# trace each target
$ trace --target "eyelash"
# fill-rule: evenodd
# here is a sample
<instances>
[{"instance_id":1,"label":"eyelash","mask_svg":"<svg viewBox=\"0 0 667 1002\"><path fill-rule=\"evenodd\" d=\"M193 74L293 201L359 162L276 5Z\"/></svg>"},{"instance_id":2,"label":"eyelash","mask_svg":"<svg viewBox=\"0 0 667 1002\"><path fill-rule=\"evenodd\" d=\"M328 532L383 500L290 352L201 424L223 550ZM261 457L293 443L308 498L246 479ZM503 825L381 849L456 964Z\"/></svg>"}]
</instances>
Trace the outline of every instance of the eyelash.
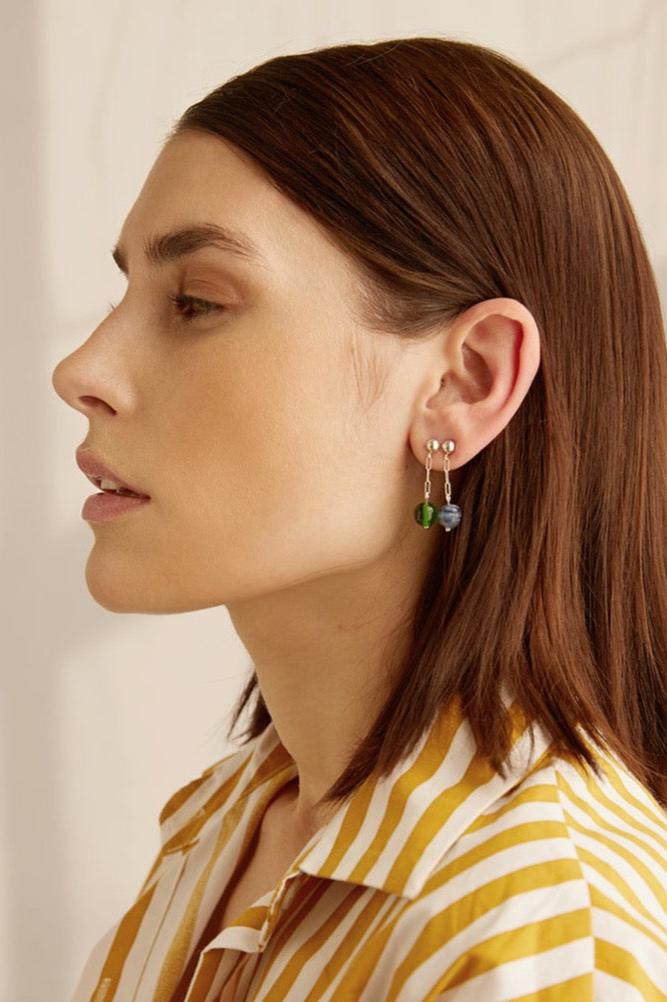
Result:
<instances>
[{"instance_id":1,"label":"eyelash","mask_svg":"<svg viewBox=\"0 0 667 1002\"><path fill-rule=\"evenodd\" d=\"M175 308L179 317L185 322L190 322L200 316L203 316L211 313L225 310L225 307L220 304L215 304L201 298L183 294L169 294L168 298ZM190 314L178 312L181 308L195 308L195 312ZM116 308L117 304L109 302L109 314Z\"/></svg>"}]
</instances>

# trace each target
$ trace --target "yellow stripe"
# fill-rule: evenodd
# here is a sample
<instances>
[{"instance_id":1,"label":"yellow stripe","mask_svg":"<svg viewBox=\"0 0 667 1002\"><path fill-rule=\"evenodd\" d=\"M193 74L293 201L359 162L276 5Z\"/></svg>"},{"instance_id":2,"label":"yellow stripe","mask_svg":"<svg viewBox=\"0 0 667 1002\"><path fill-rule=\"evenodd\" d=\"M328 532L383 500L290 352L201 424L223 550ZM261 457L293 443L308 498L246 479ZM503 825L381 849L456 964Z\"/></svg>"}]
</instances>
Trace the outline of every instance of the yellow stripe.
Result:
<instances>
[{"instance_id":1,"label":"yellow stripe","mask_svg":"<svg viewBox=\"0 0 667 1002\"><path fill-rule=\"evenodd\" d=\"M159 813L159 822L161 826L177 811L202 784L204 780L200 777L192 780L171 795Z\"/></svg>"},{"instance_id":2,"label":"yellow stripe","mask_svg":"<svg viewBox=\"0 0 667 1002\"><path fill-rule=\"evenodd\" d=\"M632 926L649 938L661 949L666 951L665 962L667 970L667 936L661 937L657 934L654 927L642 923L627 909L620 906L601 891L594 885L590 886L591 903L596 907L613 914L627 924ZM631 930L627 930L629 936Z\"/></svg>"},{"instance_id":3,"label":"yellow stripe","mask_svg":"<svg viewBox=\"0 0 667 1002\"><path fill-rule=\"evenodd\" d=\"M470 979L502 966L506 962L536 955L540 953L591 935L590 912L588 908L582 908L547 919L530 923L519 928L499 933L486 939L478 948L463 954L452 963L445 973L445 979L440 986L449 989L462 984ZM395 996L388 996L387 1002Z\"/></svg>"},{"instance_id":4,"label":"yellow stripe","mask_svg":"<svg viewBox=\"0 0 667 1002\"><path fill-rule=\"evenodd\" d=\"M594 830L592 826L583 825L571 815L563 804L568 825L573 829L589 836L608 849L612 853L626 861L635 872L638 879L643 879L646 884L653 892L663 910L667 911L667 893L644 862L640 860L623 845L618 843L598 830ZM614 873L616 882L622 880L614 864L612 854L609 873ZM623 884L619 884L619 889L623 886L632 894L632 903L639 902L636 893L632 891L627 883L623 880ZM582 859L585 848L577 846ZM594 816L596 812L587 810L584 812L589 816ZM562 781L560 776L558 782Z\"/></svg>"},{"instance_id":5,"label":"yellow stripe","mask_svg":"<svg viewBox=\"0 0 667 1002\"><path fill-rule=\"evenodd\" d=\"M491 825L508 813L514 810L517 806L532 802L543 803L554 803L559 804L560 800L557 790L552 784L537 784L519 792L514 793L509 801L496 810L481 815L467 827L466 834L477 831Z\"/></svg>"},{"instance_id":6,"label":"yellow stripe","mask_svg":"<svg viewBox=\"0 0 667 1002\"><path fill-rule=\"evenodd\" d=\"M375 899L377 895L372 896L359 918L336 951L336 967L329 971L326 980L321 975L316 984L323 989L327 987L334 977L340 974L341 966L346 972L339 982L334 997L342 999L355 998L350 992L369 981L395 927L402 915L413 904L402 899L397 899L395 905L382 919L360 951L359 944L370 923L385 902ZM348 966L346 962L354 953L354 962ZM316 995L313 1000L320 997Z\"/></svg>"},{"instance_id":7,"label":"yellow stripe","mask_svg":"<svg viewBox=\"0 0 667 1002\"><path fill-rule=\"evenodd\" d=\"M492 766L485 760L473 758L459 783L445 790L430 802L410 837L411 853L399 853L388 875L391 881L397 880L402 887L408 879L416 857L420 857L443 825L443 818L452 814L480 787L491 781L496 774ZM371 857L371 861L375 863L375 858Z\"/></svg>"},{"instance_id":8,"label":"yellow stripe","mask_svg":"<svg viewBox=\"0 0 667 1002\"><path fill-rule=\"evenodd\" d=\"M198 812L169 838L164 844L163 849L168 852L197 837L202 828L214 813L225 804L243 772L243 765L220 787L215 790L200 812ZM283 761L284 755L281 748L277 748L262 765L252 777L246 786L240 793L230 808L230 813L242 813L244 802L255 790L258 786L269 781L275 775L280 775L286 770L284 765L276 769L276 761Z\"/></svg>"},{"instance_id":9,"label":"yellow stripe","mask_svg":"<svg viewBox=\"0 0 667 1002\"><path fill-rule=\"evenodd\" d=\"M458 696L443 710L433 726L431 734L408 771L397 778L389 797L387 810L375 839L349 877L351 881L362 881L384 850L400 817L393 804L404 800L416 786L431 779L449 752L453 740L463 720ZM330 852L319 872L323 876L332 878L367 817L375 783L374 777L369 777L356 793L344 817L343 822Z\"/></svg>"},{"instance_id":10,"label":"yellow stripe","mask_svg":"<svg viewBox=\"0 0 667 1002\"><path fill-rule=\"evenodd\" d=\"M293 935L297 933L303 921L307 921L309 913L315 908L329 885L327 881L322 881L315 877L299 873L294 879L298 888L297 898L291 902L289 911L279 917L279 923L275 928L275 933L267 942L264 952L264 962L266 966L259 984L263 984L265 976L271 972L271 968L274 958L279 957L284 947L288 947Z\"/></svg>"},{"instance_id":11,"label":"yellow stripe","mask_svg":"<svg viewBox=\"0 0 667 1002\"><path fill-rule=\"evenodd\" d=\"M202 955L201 968L197 975L198 992L201 987L201 998L205 998L216 977L220 964L220 954L216 951Z\"/></svg>"},{"instance_id":12,"label":"yellow stripe","mask_svg":"<svg viewBox=\"0 0 667 1002\"><path fill-rule=\"evenodd\" d=\"M620 779L622 774L615 761L610 757L603 760L606 775L612 785L626 802L632 806L649 820L664 830L665 824L665 813L649 789L642 785L642 790L651 806L634 796ZM632 773L631 774L633 779L638 782ZM665 845L667 850L667 841Z\"/></svg>"},{"instance_id":13,"label":"yellow stripe","mask_svg":"<svg viewBox=\"0 0 667 1002\"><path fill-rule=\"evenodd\" d=\"M532 992L519 996L514 996L507 1002L593 1002L593 994L594 988L593 973L591 972L563 981L551 986L541 988L536 992Z\"/></svg>"},{"instance_id":14,"label":"yellow stripe","mask_svg":"<svg viewBox=\"0 0 667 1002\"><path fill-rule=\"evenodd\" d=\"M567 859L557 859L546 863L537 863L494 879L473 889L425 922L411 952L397 968L394 981L399 987L410 977L414 970L442 948L443 942L464 930L483 915L519 894L540 888L549 888L570 880L582 880L579 861ZM590 908L586 908L566 913L575 917L572 924L578 931L570 939L591 934ZM464 963L466 954L455 963Z\"/></svg>"},{"instance_id":15,"label":"yellow stripe","mask_svg":"<svg viewBox=\"0 0 667 1002\"><path fill-rule=\"evenodd\" d=\"M581 861L586 863L592 868L596 870L610 883L617 888L619 892L641 915L650 920L652 915L644 906L631 887L620 875L613 865L603 860L597 855L582 847L578 847L578 854Z\"/></svg>"},{"instance_id":16,"label":"yellow stripe","mask_svg":"<svg viewBox=\"0 0 667 1002\"><path fill-rule=\"evenodd\" d=\"M290 959L275 982L271 981L267 999L284 999L298 977L302 969L336 933L339 926L357 902L360 896L368 892L365 887L354 887L328 919L309 936ZM380 895L373 895L363 909L309 991L308 1000L313 1002L324 995L351 955L359 950L359 946L375 921L378 913L386 903ZM353 966L355 981L358 985L360 958L362 971L367 953L365 947L360 956L356 956ZM269 970L265 972L257 988L253 987L255 997L259 994L259 990L272 973L269 965ZM336 991L336 997L345 998L340 985ZM278 963L284 958L277 951Z\"/></svg>"},{"instance_id":17,"label":"yellow stripe","mask_svg":"<svg viewBox=\"0 0 667 1002\"><path fill-rule=\"evenodd\" d=\"M348 877L352 882L362 882L385 850L401 818L401 814L393 806L396 802L406 804L409 796L417 787L432 780L450 751L459 729L463 725L460 707L457 700L447 713L441 717L421 752L407 773L398 779L392 790L386 812L376 836ZM493 780L497 774L487 759L473 755L461 779L454 785L445 789L431 801L410 833L410 853L400 852L386 877L386 883L403 887L408 880L416 857L420 857L443 826L443 820L451 816L473 793ZM516 704L509 710L512 724L511 741L513 747L526 730L522 709Z\"/></svg>"},{"instance_id":18,"label":"yellow stripe","mask_svg":"<svg viewBox=\"0 0 667 1002\"><path fill-rule=\"evenodd\" d=\"M602 817L589 803L578 796L564 777L559 775L558 781L561 788L565 790L568 798L579 807L581 811L591 818L600 829L607 831L633 843L645 851L664 872L667 879L667 868L664 855L660 853L652 846L639 836L618 827ZM652 873L642 861L632 855L623 847L622 851L628 854L628 858L640 868L653 881L657 895L663 905L667 910L667 895L664 895L661 884L654 880ZM596 831L595 836L605 838L600 832Z\"/></svg>"},{"instance_id":19,"label":"yellow stripe","mask_svg":"<svg viewBox=\"0 0 667 1002\"><path fill-rule=\"evenodd\" d=\"M554 838L568 839L567 827L562 821L536 821L518 824L511 828L502 830L479 845L472 848L434 872L424 885L421 895L428 894L472 866L505 849L531 842ZM580 876L580 868L576 867Z\"/></svg>"},{"instance_id":20,"label":"yellow stripe","mask_svg":"<svg viewBox=\"0 0 667 1002\"><path fill-rule=\"evenodd\" d=\"M606 940L596 938L596 963L599 969L624 981L639 990L646 1002L667 1002L667 995L657 986L630 952Z\"/></svg>"},{"instance_id":21,"label":"yellow stripe","mask_svg":"<svg viewBox=\"0 0 667 1002\"><path fill-rule=\"evenodd\" d=\"M157 871L163 859L163 851L161 848L157 854L155 859L138 893L135 898L135 903L143 895L151 882L154 875Z\"/></svg>"},{"instance_id":22,"label":"yellow stripe","mask_svg":"<svg viewBox=\"0 0 667 1002\"><path fill-rule=\"evenodd\" d=\"M318 872L323 876L332 878L341 861L345 856L360 830L367 815L373 791L371 783L367 783L357 790L354 797L344 815L342 824L327 858Z\"/></svg>"},{"instance_id":23,"label":"yellow stripe","mask_svg":"<svg viewBox=\"0 0 667 1002\"><path fill-rule=\"evenodd\" d=\"M667 838L662 837L654 830L644 825L620 805L611 799L597 781L593 781L586 770L577 762L574 766L586 783L588 791L598 802L605 806L628 824L631 828L644 834L659 845L662 851L660 858L664 861L667 851ZM616 775L616 771L611 763L605 760L601 764L607 778L614 787L623 795L626 802L630 799L624 792ZM645 809L642 813L664 829L664 817L653 816Z\"/></svg>"},{"instance_id":24,"label":"yellow stripe","mask_svg":"<svg viewBox=\"0 0 667 1002\"><path fill-rule=\"evenodd\" d=\"M163 807L159 815L159 821L162 826L189 798L196 789L200 786L212 775L215 770L236 753L233 752L206 768L200 775L172 794ZM251 758L251 752L246 757L237 771L230 779L236 779Z\"/></svg>"},{"instance_id":25,"label":"yellow stripe","mask_svg":"<svg viewBox=\"0 0 667 1002\"><path fill-rule=\"evenodd\" d=\"M153 888L134 904L122 919L116 932L101 970L98 981L92 997L98 996L107 1002L111 1002L121 976L123 966L139 931L145 915L150 906L155 888Z\"/></svg>"},{"instance_id":26,"label":"yellow stripe","mask_svg":"<svg viewBox=\"0 0 667 1002\"><path fill-rule=\"evenodd\" d=\"M199 871L196 882L186 903L168 948L165 952L155 992L155 999L168 999L175 986L175 981L180 975L186 963L195 925L201 908L201 903L213 870L222 851L231 838L236 828L241 822L243 802L240 798L226 816L226 823L218 829L215 845L206 863ZM267 802L273 795L272 786L267 786L253 809L251 817L246 819L237 867L243 866L246 852L258 833Z\"/></svg>"}]
</instances>

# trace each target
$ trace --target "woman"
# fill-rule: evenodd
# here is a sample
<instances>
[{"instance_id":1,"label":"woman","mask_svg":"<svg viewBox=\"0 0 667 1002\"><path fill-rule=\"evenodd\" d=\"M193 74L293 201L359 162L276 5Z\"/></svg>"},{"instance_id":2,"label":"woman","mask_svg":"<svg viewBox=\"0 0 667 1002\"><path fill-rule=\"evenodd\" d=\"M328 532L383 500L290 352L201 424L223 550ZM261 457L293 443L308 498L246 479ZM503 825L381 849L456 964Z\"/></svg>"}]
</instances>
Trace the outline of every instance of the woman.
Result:
<instances>
[{"instance_id":1,"label":"woman","mask_svg":"<svg viewBox=\"0 0 667 1002\"><path fill-rule=\"evenodd\" d=\"M635 218L619 178L594 136L562 99L504 55L469 43L432 37L338 46L275 58L225 83L186 111L168 138L122 228L114 258L129 280L122 302L54 372L54 389L91 422L77 459L86 473L110 492L123 485L143 497L98 496L83 507L96 539L85 570L92 597L112 612L176 613L224 604L253 661L253 674L236 707L231 728L251 703L244 743L173 794L160 813L161 849L132 907L92 950L73 1002L260 1000L596 1000L667 999L667 691L667 355L656 283Z\"/></svg>"}]
</instances>

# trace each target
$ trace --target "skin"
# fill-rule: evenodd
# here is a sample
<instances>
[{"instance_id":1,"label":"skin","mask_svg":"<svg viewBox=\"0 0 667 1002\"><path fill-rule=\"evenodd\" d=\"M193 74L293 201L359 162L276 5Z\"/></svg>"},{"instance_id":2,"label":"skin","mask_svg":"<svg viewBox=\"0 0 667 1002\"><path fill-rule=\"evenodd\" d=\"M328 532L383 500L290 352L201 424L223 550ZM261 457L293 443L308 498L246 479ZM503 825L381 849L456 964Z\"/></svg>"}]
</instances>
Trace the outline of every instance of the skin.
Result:
<instances>
[{"instance_id":1,"label":"skin","mask_svg":"<svg viewBox=\"0 0 667 1002\"><path fill-rule=\"evenodd\" d=\"M58 396L89 419L84 443L122 477L152 497L150 503L108 522L89 522L95 540L86 565L86 583L95 601L114 612L175 613L224 605L256 668L260 687L283 744L298 765L298 779L281 795L281 819L297 843L319 828L330 812L316 803L343 768L390 689L385 651L404 649L409 616L432 552L452 539L438 524L426 531L414 522L413 509L424 496L426 440L455 440L449 469L457 471L501 432L518 409L540 365L539 333L532 314L518 301L505 298L481 301L416 344L363 329L355 313L360 279L353 261L333 244L321 226L274 187L253 160L232 145L205 133L185 132L166 142L125 221L118 241L128 262L129 278L124 298L77 349L58 363L51 377ZM264 265L242 260L219 248L207 248L158 267L143 259L144 238L187 223L207 221L234 227L249 235L262 250ZM228 307L185 323L166 296L180 291ZM443 452L433 454L432 502L444 504ZM368 390L369 373L379 380L377 393ZM457 503L457 473L452 472L452 502Z\"/></svg>"}]
</instances>

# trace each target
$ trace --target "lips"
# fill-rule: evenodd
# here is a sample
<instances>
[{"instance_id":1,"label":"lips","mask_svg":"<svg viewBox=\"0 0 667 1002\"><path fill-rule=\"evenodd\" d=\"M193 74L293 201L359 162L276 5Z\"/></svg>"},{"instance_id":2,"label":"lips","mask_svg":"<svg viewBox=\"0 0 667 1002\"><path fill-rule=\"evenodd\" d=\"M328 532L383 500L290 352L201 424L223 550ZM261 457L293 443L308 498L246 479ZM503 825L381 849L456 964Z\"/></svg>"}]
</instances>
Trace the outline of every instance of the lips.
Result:
<instances>
[{"instance_id":1,"label":"lips","mask_svg":"<svg viewBox=\"0 0 667 1002\"><path fill-rule=\"evenodd\" d=\"M148 494L139 487L129 483L104 462L99 457L89 450L79 448L75 454L76 463L82 471L95 486L99 487L98 480L103 479L110 479L121 487L134 493L143 498L151 498Z\"/></svg>"}]
</instances>

